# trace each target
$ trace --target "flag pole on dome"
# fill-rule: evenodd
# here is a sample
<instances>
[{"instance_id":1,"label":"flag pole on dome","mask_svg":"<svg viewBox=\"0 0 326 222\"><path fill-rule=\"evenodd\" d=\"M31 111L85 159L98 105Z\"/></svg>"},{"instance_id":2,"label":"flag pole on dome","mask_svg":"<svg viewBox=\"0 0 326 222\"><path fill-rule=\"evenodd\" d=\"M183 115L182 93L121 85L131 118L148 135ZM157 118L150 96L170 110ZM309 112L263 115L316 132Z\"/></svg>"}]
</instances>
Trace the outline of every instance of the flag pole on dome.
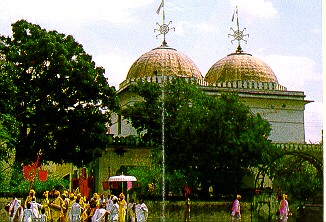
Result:
<instances>
[{"instance_id":1,"label":"flag pole on dome","mask_svg":"<svg viewBox=\"0 0 326 222\"><path fill-rule=\"evenodd\" d=\"M164 4L164 0L161 0L161 2L156 12L159 16L161 10L162 8L162 24L165 24L165 15Z\"/></svg>"},{"instance_id":2,"label":"flag pole on dome","mask_svg":"<svg viewBox=\"0 0 326 222\"><path fill-rule=\"evenodd\" d=\"M164 0L161 0L161 2L156 12L158 15L159 15L162 8L164 8Z\"/></svg>"},{"instance_id":3,"label":"flag pole on dome","mask_svg":"<svg viewBox=\"0 0 326 222\"><path fill-rule=\"evenodd\" d=\"M237 29L239 29L239 25L238 12L238 6L236 6L234 13L233 13L231 21L233 22L236 14L237 20L237 24L236 22L237 26Z\"/></svg>"},{"instance_id":4,"label":"flag pole on dome","mask_svg":"<svg viewBox=\"0 0 326 222\"><path fill-rule=\"evenodd\" d=\"M232 41L231 39L231 43L236 40L238 41L238 46L236 52L236 53L240 53L243 52L241 47L240 44L241 40L247 43L247 40L244 39L245 36L249 37L249 34L244 34L244 32L246 29L245 27L241 32L239 25L238 7L237 5L233 13L232 17L231 22L233 22L235 18L235 16L237 17L236 20L236 30L234 30L231 26L230 30L234 33L232 34L228 34L229 37L232 36L235 38Z\"/></svg>"},{"instance_id":5,"label":"flag pole on dome","mask_svg":"<svg viewBox=\"0 0 326 222\"><path fill-rule=\"evenodd\" d=\"M157 10L156 11L157 14L159 15L162 9L162 24L161 26L158 22L157 24L159 27L158 29L154 29L154 32L157 31L160 33L157 36L156 34L156 39L159 35L163 35L163 39L162 46L167 46L167 44L165 38L166 35L169 31L171 29L175 30L175 28L170 28L169 25L173 22L171 21L167 24L165 24L165 12L164 7L165 5L164 0L161 0L161 2Z\"/></svg>"}]
</instances>

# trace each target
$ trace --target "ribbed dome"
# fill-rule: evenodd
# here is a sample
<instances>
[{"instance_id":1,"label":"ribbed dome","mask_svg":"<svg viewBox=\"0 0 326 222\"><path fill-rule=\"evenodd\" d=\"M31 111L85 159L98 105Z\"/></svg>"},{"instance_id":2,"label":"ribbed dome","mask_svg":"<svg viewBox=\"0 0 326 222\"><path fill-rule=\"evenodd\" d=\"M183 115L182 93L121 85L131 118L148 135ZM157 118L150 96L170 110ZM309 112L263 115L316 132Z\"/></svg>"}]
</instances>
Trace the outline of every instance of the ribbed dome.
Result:
<instances>
[{"instance_id":1,"label":"ribbed dome","mask_svg":"<svg viewBox=\"0 0 326 222\"><path fill-rule=\"evenodd\" d=\"M269 66L265 63L249 54L241 52L236 52L229 55L222 59L217 62L210 68L205 77L205 81L209 83L224 82L230 82L239 80L261 82L271 82L278 83L277 77Z\"/></svg>"},{"instance_id":2,"label":"ribbed dome","mask_svg":"<svg viewBox=\"0 0 326 222\"><path fill-rule=\"evenodd\" d=\"M194 77L198 79L203 79L201 73L197 67L191 59L185 55L172 48L165 46L159 46L161 47L155 48L139 57L133 64L129 70L127 75L127 79L134 78L155 76L162 75L163 71L165 76L190 77Z\"/></svg>"}]
</instances>

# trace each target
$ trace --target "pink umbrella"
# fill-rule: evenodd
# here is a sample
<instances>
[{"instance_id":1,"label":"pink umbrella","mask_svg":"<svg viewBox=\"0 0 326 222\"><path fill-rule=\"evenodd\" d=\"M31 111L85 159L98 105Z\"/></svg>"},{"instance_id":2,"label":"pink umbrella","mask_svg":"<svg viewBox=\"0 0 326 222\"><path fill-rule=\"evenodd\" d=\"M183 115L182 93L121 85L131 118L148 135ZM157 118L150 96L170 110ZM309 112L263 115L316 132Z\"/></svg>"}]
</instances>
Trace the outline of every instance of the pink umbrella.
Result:
<instances>
[{"instance_id":1,"label":"pink umbrella","mask_svg":"<svg viewBox=\"0 0 326 222\"><path fill-rule=\"evenodd\" d=\"M121 174L123 175L116 176L112 176L109 178L109 182L122 182L122 192L123 190L123 182L132 182L137 181L136 177L132 176L128 176Z\"/></svg>"},{"instance_id":2,"label":"pink umbrella","mask_svg":"<svg viewBox=\"0 0 326 222\"><path fill-rule=\"evenodd\" d=\"M133 181L137 181L136 177L132 176L120 175L118 176L112 176L109 178L109 182L122 182Z\"/></svg>"}]
</instances>

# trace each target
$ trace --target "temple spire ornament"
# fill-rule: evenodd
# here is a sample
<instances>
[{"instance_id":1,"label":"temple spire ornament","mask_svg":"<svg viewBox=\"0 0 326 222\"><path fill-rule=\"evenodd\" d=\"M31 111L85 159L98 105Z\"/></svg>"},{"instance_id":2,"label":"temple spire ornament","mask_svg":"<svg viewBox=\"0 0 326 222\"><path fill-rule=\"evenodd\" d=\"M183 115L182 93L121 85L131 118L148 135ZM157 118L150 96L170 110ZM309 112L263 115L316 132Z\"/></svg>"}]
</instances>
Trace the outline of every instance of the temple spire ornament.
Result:
<instances>
[{"instance_id":1,"label":"temple spire ornament","mask_svg":"<svg viewBox=\"0 0 326 222\"><path fill-rule=\"evenodd\" d=\"M243 51L240 44L241 40L247 43L247 40L244 39L245 36L249 37L249 34L244 34L244 31L247 29L245 28L241 31L239 27L238 7L239 6L236 6L236 8L233 14L232 19L231 21L233 22L236 15L236 30L234 30L231 26L230 30L234 33L232 34L228 34L228 37L233 36L234 39L230 41L233 45L233 41L237 40L238 42L238 46L236 52L237 53L242 53Z\"/></svg>"},{"instance_id":2,"label":"temple spire ornament","mask_svg":"<svg viewBox=\"0 0 326 222\"><path fill-rule=\"evenodd\" d=\"M163 37L162 46L168 46L166 40L165 36L170 30L174 30L175 32L175 28L173 27L170 28L170 24L172 24L172 21L170 21L167 25L165 22L165 15L164 4L164 0L161 0L161 2L156 12L159 16L161 9L162 11L162 24L161 26L158 22L156 23L159 27L158 29L154 29L154 32L157 31L160 33L156 35L156 38L160 35L164 36Z\"/></svg>"}]
</instances>

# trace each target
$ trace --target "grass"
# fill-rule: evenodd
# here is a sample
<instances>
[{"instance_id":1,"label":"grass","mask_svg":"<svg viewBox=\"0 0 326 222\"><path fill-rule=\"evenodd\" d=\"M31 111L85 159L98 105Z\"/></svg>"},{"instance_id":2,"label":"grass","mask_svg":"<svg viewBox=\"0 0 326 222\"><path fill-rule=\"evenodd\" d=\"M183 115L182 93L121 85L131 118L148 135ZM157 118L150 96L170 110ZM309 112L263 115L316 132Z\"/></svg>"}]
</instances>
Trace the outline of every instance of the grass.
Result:
<instances>
[{"instance_id":1,"label":"grass","mask_svg":"<svg viewBox=\"0 0 326 222\"><path fill-rule=\"evenodd\" d=\"M232 202L204 201L191 201L191 221L220 221L222 222L227 221L231 221L230 213L232 205ZM181 201L166 201L164 214L166 222L179 221L184 221L185 202ZM149 209L149 213L148 220L150 222L163 221L163 210L162 202L158 201L146 202ZM242 217L242 221L250 221L251 214L250 211L250 203L246 202L241 202Z\"/></svg>"}]
</instances>

